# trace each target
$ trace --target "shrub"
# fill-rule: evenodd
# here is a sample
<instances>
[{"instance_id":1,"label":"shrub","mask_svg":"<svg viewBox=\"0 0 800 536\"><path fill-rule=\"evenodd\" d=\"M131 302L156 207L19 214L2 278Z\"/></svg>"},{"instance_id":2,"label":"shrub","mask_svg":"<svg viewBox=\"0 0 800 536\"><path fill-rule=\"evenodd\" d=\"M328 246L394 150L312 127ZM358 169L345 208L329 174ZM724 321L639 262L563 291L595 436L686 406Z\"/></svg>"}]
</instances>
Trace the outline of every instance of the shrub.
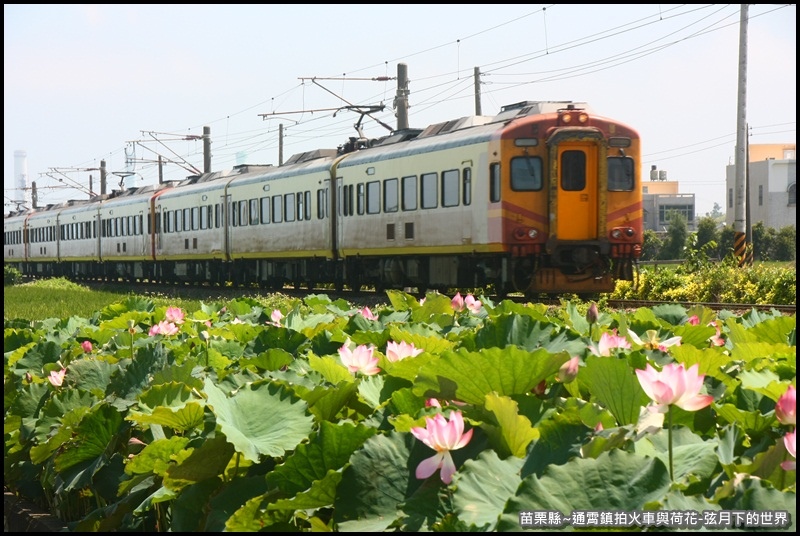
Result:
<instances>
[{"instance_id":1,"label":"shrub","mask_svg":"<svg viewBox=\"0 0 800 536\"><path fill-rule=\"evenodd\" d=\"M4 286L9 286L19 284L22 280L22 275L20 271L13 267L5 265L4 268Z\"/></svg>"}]
</instances>

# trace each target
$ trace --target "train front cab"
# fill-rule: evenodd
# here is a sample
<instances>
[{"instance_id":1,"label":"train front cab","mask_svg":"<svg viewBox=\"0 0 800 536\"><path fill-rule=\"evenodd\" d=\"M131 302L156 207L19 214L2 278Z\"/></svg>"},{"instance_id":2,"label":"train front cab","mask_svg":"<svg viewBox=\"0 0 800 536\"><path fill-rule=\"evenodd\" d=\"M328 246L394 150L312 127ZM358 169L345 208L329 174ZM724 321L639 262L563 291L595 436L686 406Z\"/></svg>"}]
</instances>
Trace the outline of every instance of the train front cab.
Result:
<instances>
[{"instance_id":1,"label":"train front cab","mask_svg":"<svg viewBox=\"0 0 800 536\"><path fill-rule=\"evenodd\" d=\"M508 140L504 145L510 175L504 201L504 233L511 255L511 290L529 293L575 293L585 295L613 291L616 280L633 280L635 265L641 251L642 231L642 209L639 175L639 139L635 132L608 120L596 119L597 126L589 126L588 114L570 110L563 113L585 115L585 126L565 126L558 117L559 126L550 126L547 137ZM527 192L521 185L531 184Z\"/></svg>"}]
</instances>

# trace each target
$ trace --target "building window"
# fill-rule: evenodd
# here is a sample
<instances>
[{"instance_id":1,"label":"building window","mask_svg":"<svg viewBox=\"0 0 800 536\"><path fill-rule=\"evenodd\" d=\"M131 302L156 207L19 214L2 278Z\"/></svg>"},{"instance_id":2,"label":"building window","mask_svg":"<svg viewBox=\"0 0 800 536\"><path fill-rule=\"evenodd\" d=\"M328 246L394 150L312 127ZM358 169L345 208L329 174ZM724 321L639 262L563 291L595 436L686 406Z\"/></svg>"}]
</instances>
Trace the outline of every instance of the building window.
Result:
<instances>
[{"instance_id":1,"label":"building window","mask_svg":"<svg viewBox=\"0 0 800 536\"><path fill-rule=\"evenodd\" d=\"M663 226L669 224L670 219L670 215L672 212L676 212L680 214L688 224L692 224L694 221L694 206L690 204L691 205L665 205L659 206L659 226Z\"/></svg>"},{"instance_id":2,"label":"building window","mask_svg":"<svg viewBox=\"0 0 800 536\"><path fill-rule=\"evenodd\" d=\"M763 206L763 185L759 185L758 188L758 204L759 206Z\"/></svg>"},{"instance_id":3,"label":"building window","mask_svg":"<svg viewBox=\"0 0 800 536\"><path fill-rule=\"evenodd\" d=\"M731 187L728 191L728 208L733 208L734 194L733 196L734 191Z\"/></svg>"},{"instance_id":4,"label":"building window","mask_svg":"<svg viewBox=\"0 0 800 536\"><path fill-rule=\"evenodd\" d=\"M796 183L793 183L789 186L788 191L788 205L791 206L795 206L796 204Z\"/></svg>"}]
</instances>

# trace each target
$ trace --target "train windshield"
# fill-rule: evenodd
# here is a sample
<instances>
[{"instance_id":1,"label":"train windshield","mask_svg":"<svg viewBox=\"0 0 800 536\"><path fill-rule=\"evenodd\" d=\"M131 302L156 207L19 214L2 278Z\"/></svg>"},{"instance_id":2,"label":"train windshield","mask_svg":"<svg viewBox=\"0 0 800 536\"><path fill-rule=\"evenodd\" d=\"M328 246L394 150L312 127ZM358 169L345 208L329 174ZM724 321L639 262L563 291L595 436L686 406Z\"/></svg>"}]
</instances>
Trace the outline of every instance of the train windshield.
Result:
<instances>
[{"instance_id":1,"label":"train windshield","mask_svg":"<svg viewBox=\"0 0 800 536\"><path fill-rule=\"evenodd\" d=\"M628 157L610 157L607 159L608 165L608 191L633 191L635 186L634 182L634 162L632 158Z\"/></svg>"},{"instance_id":2,"label":"train windshield","mask_svg":"<svg viewBox=\"0 0 800 536\"><path fill-rule=\"evenodd\" d=\"M515 191L537 191L542 189L543 183L543 167L541 158L537 157L516 157L511 160L511 188Z\"/></svg>"}]
</instances>

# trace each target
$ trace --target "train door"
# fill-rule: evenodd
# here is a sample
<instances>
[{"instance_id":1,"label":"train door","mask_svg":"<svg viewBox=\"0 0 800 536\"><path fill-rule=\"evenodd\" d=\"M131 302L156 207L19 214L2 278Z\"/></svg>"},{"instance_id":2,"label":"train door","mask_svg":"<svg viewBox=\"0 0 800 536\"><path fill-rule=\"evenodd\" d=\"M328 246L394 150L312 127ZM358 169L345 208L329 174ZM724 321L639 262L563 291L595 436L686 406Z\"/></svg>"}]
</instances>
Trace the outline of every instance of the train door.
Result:
<instances>
[{"instance_id":1,"label":"train door","mask_svg":"<svg viewBox=\"0 0 800 536\"><path fill-rule=\"evenodd\" d=\"M598 207L599 203L598 186L598 148L594 143L585 142L564 142L559 145L557 154L558 162L558 174L556 234L559 240L590 240L597 239L598 231Z\"/></svg>"}]
</instances>

